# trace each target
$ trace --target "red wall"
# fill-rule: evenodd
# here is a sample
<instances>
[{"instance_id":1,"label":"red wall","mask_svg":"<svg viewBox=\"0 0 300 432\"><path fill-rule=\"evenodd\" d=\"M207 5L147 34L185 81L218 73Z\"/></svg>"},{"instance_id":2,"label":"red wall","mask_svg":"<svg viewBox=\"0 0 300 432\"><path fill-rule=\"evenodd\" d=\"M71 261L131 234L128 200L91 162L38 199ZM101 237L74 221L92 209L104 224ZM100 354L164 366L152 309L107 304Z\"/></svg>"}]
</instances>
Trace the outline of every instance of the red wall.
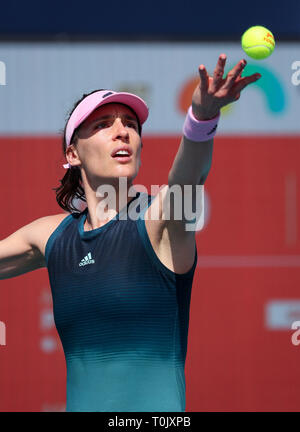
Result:
<instances>
[{"instance_id":1,"label":"red wall","mask_svg":"<svg viewBox=\"0 0 300 432\"><path fill-rule=\"evenodd\" d=\"M299 239L297 235L297 205L299 201L299 185L298 163L300 155L299 137L216 137L212 167L205 184L207 213L204 229L197 234L198 264L193 284L188 352L186 367L187 399L186 411L298 411L300 404L300 347L291 343L292 330L276 330L266 327L266 304L273 300L300 300ZM51 299L47 269L41 269L0 283L0 320L6 324L6 346L0 346L0 411L64 411L66 370L62 348L51 319ZM61 155L60 140L56 137L0 137L1 161L1 196L2 206L0 238L5 238L17 229L39 217L62 212L56 203L54 190L65 172L61 165L66 162ZM142 166L135 183L145 184L150 192L151 184L166 184L170 168L180 142L180 137L151 137L143 138ZM48 347L49 351L42 350L41 346ZM279 263L274 259L279 255Z\"/></svg>"}]
</instances>

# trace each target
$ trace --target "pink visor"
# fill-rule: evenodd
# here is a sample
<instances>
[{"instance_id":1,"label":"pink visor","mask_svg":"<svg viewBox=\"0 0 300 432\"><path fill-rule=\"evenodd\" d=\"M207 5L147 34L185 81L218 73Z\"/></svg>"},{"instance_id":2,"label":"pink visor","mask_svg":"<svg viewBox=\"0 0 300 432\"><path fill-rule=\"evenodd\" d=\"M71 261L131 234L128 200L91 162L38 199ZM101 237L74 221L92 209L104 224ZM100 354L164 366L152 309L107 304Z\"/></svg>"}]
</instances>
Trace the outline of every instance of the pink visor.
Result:
<instances>
[{"instance_id":1,"label":"pink visor","mask_svg":"<svg viewBox=\"0 0 300 432\"><path fill-rule=\"evenodd\" d=\"M70 145L71 139L76 128L97 108L102 105L109 103L122 103L130 107L136 114L141 125L145 122L148 116L149 112L147 105L141 98L133 94L124 92L115 92L111 90L103 90L91 94L84 99L80 103L73 112L67 124L65 136L66 144L67 148ZM69 163L62 165L66 169L70 168L70 167Z\"/></svg>"}]
</instances>

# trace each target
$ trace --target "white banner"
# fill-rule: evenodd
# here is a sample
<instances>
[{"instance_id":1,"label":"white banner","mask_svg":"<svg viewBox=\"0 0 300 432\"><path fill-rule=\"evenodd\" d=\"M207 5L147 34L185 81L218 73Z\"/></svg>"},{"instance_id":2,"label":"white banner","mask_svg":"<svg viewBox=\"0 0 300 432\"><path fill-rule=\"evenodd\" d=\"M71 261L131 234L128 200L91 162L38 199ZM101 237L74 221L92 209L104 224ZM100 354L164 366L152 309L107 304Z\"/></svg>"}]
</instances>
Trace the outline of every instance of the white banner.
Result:
<instances>
[{"instance_id":1,"label":"white banner","mask_svg":"<svg viewBox=\"0 0 300 432\"><path fill-rule=\"evenodd\" d=\"M198 80L198 66L203 63L211 75L220 53L226 53L227 58L225 73L244 57L248 62L243 75L249 75L255 72L261 73L262 78L242 91L240 99L222 110L222 115L218 130L218 135L261 134L300 134L300 77L297 71L300 66L300 43L278 43L273 54L268 59L256 61L246 56L239 43L94 43L0 43L1 74L0 87L0 135L25 135L58 134L63 129L67 114L75 102L83 93L102 88L134 92L144 98L150 109L149 119L144 127L144 134L180 134L188 105L191 100L192 91Z\"/></svg>"}]
</instances>

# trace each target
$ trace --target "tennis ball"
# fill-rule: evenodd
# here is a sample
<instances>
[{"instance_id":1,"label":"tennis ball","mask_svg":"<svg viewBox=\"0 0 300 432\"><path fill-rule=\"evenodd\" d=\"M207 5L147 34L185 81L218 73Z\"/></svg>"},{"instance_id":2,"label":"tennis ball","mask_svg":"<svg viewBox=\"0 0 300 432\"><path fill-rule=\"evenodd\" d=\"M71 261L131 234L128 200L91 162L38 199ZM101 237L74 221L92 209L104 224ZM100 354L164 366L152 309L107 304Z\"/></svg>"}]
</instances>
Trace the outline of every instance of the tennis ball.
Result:
<instances>
[{"instance_id":1,"label":"tennis ball","mask_svg":"<svg viewBox=\"0 0 300 432\"><path fill-rule=\"evenodd\" d=\"M275 47L275 42L274 37L270 30L262 26L253 26L246 30L243 34L241 40L242 47L246 54L252 58L258 60L267 58L271 55Z\"/></svg>"}]
</instances>

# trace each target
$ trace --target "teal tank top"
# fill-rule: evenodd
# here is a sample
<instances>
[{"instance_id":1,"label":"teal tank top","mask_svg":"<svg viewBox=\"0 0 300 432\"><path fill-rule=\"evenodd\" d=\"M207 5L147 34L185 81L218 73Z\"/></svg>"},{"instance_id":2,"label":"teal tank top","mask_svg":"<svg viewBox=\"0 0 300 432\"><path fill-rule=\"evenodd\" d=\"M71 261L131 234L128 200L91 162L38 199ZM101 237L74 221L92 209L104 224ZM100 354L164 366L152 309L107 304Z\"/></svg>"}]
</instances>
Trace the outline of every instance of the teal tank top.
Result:
<instances>
[{"instance_id":1,"label":"teal tank top","mask_svg":"<svg viewBox=\"0 0 300 432\"><path fill-rule=\"evenodd\" d=\"M185 376L184 371L187 348L190 303L192 284L197 261L196 241L194 265L185 274L176 274L163 265L154 252L145 227L144 213L154 197L145 193L139 193L112 219L102 227L89 231L83 231L88 209L78 213L72 213L63 220L48 239L45 254L53 301L53 311L55 323L64 350L67 373L67 411L128 412L185 411ZM132 210L137 217L130 217Z\"/></svg>"}]
</instances>

